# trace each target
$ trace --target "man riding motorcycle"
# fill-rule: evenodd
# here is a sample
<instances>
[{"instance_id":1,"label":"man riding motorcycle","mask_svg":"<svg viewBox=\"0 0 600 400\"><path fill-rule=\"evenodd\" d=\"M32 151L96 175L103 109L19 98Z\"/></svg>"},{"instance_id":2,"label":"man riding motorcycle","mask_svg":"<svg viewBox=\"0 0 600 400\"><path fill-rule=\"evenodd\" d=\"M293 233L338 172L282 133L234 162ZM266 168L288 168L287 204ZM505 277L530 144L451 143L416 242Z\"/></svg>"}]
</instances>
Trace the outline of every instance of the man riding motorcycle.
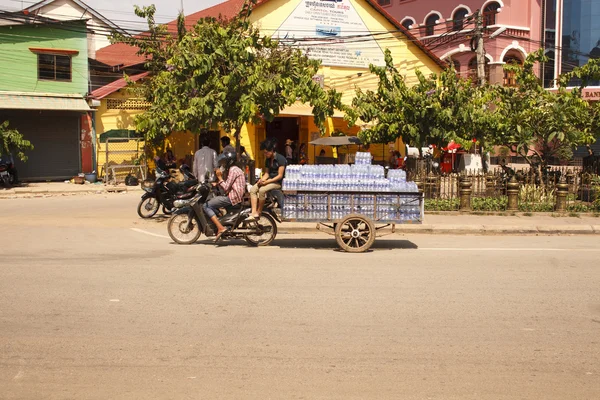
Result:
<instances>
[{"instance_id":1,"label":"man riding motorcycle","mask_svg":"<svg viewBox=\"0 0 600 400\"><path fill-rule=\"evenodd\" d=\"M218 181L212 186L218 186L227 194L223 196L216 196L204 204L204 210L206 214L216 226L217 230L215 241L218 241L226 230L217 217L218 208L228 208L236 205L242 202L245 191L246 185L244 173L239 167L235 165L236 159L235 153L227 152L220 155L217 159L217 165L224 168L224 171L227 172L227 179L223 181L223 172L219 167L214 171Z\"/></svg>"}]
</instances>

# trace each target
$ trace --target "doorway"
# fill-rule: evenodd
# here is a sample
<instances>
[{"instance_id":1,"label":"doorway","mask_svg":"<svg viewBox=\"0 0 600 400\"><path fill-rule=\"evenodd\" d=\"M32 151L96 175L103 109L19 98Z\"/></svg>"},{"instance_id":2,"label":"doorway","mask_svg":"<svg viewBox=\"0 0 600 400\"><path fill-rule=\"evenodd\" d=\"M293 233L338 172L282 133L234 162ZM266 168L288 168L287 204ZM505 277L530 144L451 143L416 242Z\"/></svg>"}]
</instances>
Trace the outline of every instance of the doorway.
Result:
<instances>
[{"instance_id":1,"label":"doorway","mask_svg":"<svg viewBox=\"0 0 600 400\"><path fill-rule=\"evenodd\" d=\"M298 117L277 117L271 122L267 122L266 127L266 137L272 137L277 139L277 153L284 154L286 140L288 139L292 140L295 146L298 146L300 126L300 121Z\"/></svg>"}]
</instances>

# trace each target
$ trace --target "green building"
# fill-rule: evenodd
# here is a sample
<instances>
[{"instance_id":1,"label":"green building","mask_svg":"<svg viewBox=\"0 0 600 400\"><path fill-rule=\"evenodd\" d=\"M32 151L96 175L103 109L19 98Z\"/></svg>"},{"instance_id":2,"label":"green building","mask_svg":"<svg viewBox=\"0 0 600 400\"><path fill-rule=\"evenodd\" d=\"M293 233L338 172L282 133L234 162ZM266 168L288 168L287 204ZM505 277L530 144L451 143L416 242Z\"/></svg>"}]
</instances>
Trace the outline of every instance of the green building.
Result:
<instances>
[{"instance_id":1,"label":"green building","mask_svg":"<svg viewBox=\"0 0 600 400\"><path fill-rule=\"evenodd\" d=\"M11 128L18 129L36 148L28 153L29 160L25 163L18 161L16 165L21 179L28 180L49 180L70 178L81 172L91 172L93 165L92 161L93 147L90 109L85 98L89 90L88 46L86 20L59 21L20 12L10 13L0 13L0 121L8 120Z\"/></svg>"}]
</instances>

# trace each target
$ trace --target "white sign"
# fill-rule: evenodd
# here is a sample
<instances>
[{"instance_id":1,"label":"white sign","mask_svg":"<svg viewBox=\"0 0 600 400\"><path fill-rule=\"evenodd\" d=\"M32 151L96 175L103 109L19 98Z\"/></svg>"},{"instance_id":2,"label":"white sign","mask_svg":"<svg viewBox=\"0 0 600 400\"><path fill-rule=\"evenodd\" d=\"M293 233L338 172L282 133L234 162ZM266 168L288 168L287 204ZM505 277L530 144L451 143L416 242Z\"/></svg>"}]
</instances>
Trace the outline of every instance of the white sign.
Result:
<instances>
[{"instance_id":1,"label":"white sign","mask_svg":"<svg viewBox=\"0 0 600 400\"><path fill-rule=\"evenodd\" d=\"M322 60L323 65L350 67L368 68L370 63L381 67L385 65L384 55L383 51L349 0L301 0L299 4L272 36L279 39L281 43L301 48L310 58Z\"/></svg>"}]
</instances>

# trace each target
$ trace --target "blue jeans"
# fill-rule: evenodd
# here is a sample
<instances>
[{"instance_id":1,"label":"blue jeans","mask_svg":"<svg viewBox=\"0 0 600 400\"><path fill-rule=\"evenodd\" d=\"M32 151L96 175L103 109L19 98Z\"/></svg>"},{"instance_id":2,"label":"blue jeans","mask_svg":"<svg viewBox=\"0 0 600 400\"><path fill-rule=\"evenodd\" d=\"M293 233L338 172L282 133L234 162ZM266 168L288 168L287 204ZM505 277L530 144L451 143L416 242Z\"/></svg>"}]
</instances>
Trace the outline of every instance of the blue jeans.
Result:
<instances>
[{"instance_id":1,"label":"blue jeans","mask_svg":"<svg viewBox=\"0 0 600 400\"><path fill-rule=\"evenodd\" d=\"M217 214L219 208L227 208L233 206L228 196L216 196L203 205L203 208L207 216L211 218Z\"/></svg>"}]
</instances>

